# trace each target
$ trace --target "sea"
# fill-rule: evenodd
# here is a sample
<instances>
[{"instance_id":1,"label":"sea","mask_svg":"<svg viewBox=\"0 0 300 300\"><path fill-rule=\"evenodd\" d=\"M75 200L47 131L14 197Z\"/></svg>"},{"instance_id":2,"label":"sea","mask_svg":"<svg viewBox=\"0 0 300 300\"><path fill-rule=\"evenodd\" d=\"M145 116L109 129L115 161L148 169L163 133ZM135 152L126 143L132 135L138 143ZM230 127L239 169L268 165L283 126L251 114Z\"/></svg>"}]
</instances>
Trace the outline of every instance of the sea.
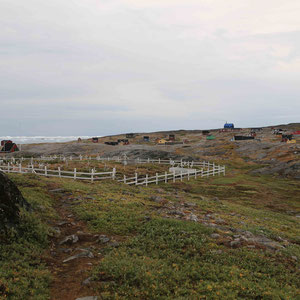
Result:
<instances>
[{"instance_id":1,"label":"sea","mask_svg":"<svg viewBox=\"0 0 300 300\"><path fill-rule=\"evenodd\" d=\"M76 141L79 137L82 139L87 139L93 137L91 136L0 136L0 140L12 140L14 143L19 144L27 144L46 143L58 143L63 142Z\"/></svg>"}]
</instances>

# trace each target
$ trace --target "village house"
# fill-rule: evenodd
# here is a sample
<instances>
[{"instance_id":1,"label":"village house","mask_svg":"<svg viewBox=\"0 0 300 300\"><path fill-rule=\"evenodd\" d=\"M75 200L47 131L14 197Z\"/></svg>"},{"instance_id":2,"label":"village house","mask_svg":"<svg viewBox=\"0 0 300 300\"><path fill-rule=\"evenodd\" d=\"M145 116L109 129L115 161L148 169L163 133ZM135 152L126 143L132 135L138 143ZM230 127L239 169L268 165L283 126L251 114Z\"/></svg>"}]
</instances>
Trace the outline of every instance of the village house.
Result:
<instances>
[{"instance_id":1,"label":"village house","mask_svg":"<svg viewBox=\"0 0 300 300\"><path fill-rule=\"evenodd\" d=\"M14 152L19 151L19 149L15 143L14 143L10 140L5 140L1 141L1 146L2 148L0 152L10 153Z\"/></svg>"}]
</instances>

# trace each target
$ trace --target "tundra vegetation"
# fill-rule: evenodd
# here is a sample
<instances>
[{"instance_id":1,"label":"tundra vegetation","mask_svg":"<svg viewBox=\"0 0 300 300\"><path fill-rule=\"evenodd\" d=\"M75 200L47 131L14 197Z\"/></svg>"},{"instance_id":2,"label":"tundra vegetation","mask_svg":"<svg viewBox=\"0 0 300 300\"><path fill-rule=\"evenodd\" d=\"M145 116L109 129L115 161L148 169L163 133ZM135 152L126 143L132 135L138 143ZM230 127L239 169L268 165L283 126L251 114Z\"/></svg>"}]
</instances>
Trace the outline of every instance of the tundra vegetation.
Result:
<instances>
[{"instance_id":1,"label":"tundra vegetation","mask_svg":"<svg viewBox=\"0 0 300 300\"><path fill-rule=\"evenodd\" d=\"M12 230L0 241L0 299L51 299L51 295L59 293L51 283L59 280L50 263L53 259L50 247L64 236L57 238L55 225L60 221L58 205L62 199L67 199L69 204L66 208L76 221L86 225L86 230L93 235L107 238L93 242L91 249L94 255L92 267L82 271L85 277L90 278L89 295L96 295L101 299L295 299L299 298L300 274L300 232L299 228L300 190L299 181L266 175L251 175L252 171L261 166L238 160L216 162L227 166L227 175L173 183L146 186L130 186L112 181L92 183L75 181L68 179L38 177L34 175L9 175L19 188L25 199L32 205L32 212L22 211L22 221L20 227ZM143 166L141 170L162 171L161 166ZM75 264L86 259L82 257L68 264ZM128 166L123 172L133 171L135 166ZM62 275L66 264L61 264L60 276ZM76 163L72 161L72 167L76 167ZM59 287L63 291L63 281ZM73 275L67 272L65 276Z\"/></svg>"}]
</instances>

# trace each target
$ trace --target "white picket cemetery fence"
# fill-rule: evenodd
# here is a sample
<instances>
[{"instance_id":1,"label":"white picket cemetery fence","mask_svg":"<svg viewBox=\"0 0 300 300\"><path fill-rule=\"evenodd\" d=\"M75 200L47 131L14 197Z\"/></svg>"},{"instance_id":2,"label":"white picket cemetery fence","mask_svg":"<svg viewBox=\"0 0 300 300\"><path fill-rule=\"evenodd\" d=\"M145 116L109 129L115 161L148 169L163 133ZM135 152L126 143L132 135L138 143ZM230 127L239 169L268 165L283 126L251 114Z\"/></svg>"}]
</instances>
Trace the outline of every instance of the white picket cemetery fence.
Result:
<instances>
[{"instance_id":1,"label":"white picket cemetery fence","mask_svg":"<svg viewBox=\"0 0 300 300\"><path fill-rule=\"evenodd\" d=\"M173 166L177 163L181 168L180 172L166 172L162 174L155 173L157 174L154 176L149 176L148 174L140 176L136 172L134 177L127 177L124 174L123 177L117 176L116 168L113 168L112 171L106 172L96 172L94 168L89 172L78 172L76 168L71 171L66 171L59 167L56 169L51 169L46 166L42 167L35 167L32 163L36 160L50 160L50 156L48 159L20 158L18 159L14 158L10 158L5 161L11 161L5 164L3 156L0 161L0 171L7 173L33 173L40 176L64 178L71 178L75 180L88 180L92 182L107 179L116 180L121 183L129 185L143 185L147 186L150 184L157 184L160 182L166 183L170 181L175 182L179 180L187 179L187 180L219 175L225 175L225 166L215 165L217 164L204 161L202 162L192 162L180 160L171 160L137 159L111 158L101 158L96 160L107 161L118 161L116 162L132 161L136 163L156 163L167 164ZM16 164L18 160L22 162L29 159L32 164L25 167L20 163ZM188 169L192 167L203 167L200 169ZM51 161L58 158L51 157Z\"/></svg>"},{"instance_id":2,"label":"white picket cemetery fence","mask_svg":"<svg viewBox=\"0 0 300 300\"><path fill-rule=\"evenodd\" d=\"M183 181L183 178L189 180L193 178L196 179L199 177L204 177L220 175L222 174L225 175L225 166L216 165L211 169L203 170L205 169L195 170L191 171L187 169L187 171L182 171L179 173L174 172L170 173L166 172L162 174L156 173L156 176L149 176L147 173L145 176L139 177L137 173L135 173L135 176L128 178L124 175L123 179L117 180L124 183L128 185L140 185L157 184L161 182L167 183L169 181L176 182L176 180Z\"/></svg>"},{"instance_id":3,"label":"white picket cemetery fence","mask_svg":"<svg viewBox=\"0 0 300 300\"><path fill-rule=\"evenodd\" d=\"M50 169L46 166L43 168L34 167L33 165L27 167L23 167L21 164L17 165L12 165L9 163L6 165L0 165L0 171L7 173L19 173L26 174L31 173L42 176L51 177L67 178L71 178L75 180L88 180L92 182L101 180L106 179L110 179L114 180L116 176L116 170L114 169L109 172L97 172L93 169L89 172L78 172L76 168L72 171L67 171L60 168L56 169Z\"/></svg>"},{"instance_id":4,"label":"white picket cemetery fence","mask_svg":"<svg viewBox=\"0 0 300 300\"><path fill-rule=\"evenodd\" d=\"M180 164L181 167L185 166L189 167L212 167L214 164L207 161L184 161L183 159L179 160L167 159L160 159L145 158L147 159L139 158L129 158L125 156L101 157L99 156L93 157L85 155L85 156L81 155L77 156L70 156L55 155L53 156L29 157L8 157L2 156L0 159L7 162L9 161L14 162L18 162L30 161L32 165L34 161L54 161L56 160L65 162L68 161L98 161L117 162L121 163L128 162L126 163L145 164L150 163L167 165L171 165Z\"/></svg>"}]
</instances>

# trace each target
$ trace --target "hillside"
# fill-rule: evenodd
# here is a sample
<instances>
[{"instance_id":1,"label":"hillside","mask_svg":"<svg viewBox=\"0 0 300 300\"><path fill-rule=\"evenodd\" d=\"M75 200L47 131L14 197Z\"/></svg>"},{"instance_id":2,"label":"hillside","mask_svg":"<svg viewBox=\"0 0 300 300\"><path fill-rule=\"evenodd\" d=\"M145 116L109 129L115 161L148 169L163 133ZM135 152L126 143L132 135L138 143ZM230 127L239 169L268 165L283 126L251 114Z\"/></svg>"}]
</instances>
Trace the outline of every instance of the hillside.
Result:
<instances>
[{"instance_id":1,"label":"hillside","mask_svg":"<svg viewBox=\"0 0 300 300\"><path fill-rule=\"evenodd\" d=\"M16 184L31 207L30 212L21 209L20 230L16 229L0 240L0 299L49 299L53 300L148 299L297 299L300 291L300 228L299 141L294 144L281 143L280 138L273 134L270 126L258 132L255 140L231 142L232 132L213 131L214 140L207 140L201 131L182 131L174 133L177 141L185 140L185 144L167 145L156 145L153 138L166 136L171 133L149 133L150 142L142 142L143 133L131 139L129 145L108 146L102 143L125 137L121 135L100 138L98 145L88 141L57 144L26 145L18 156L33 156L61 154L72 155L72 160L62 161L58 159L38 162L53 169L60 167L69 170L87 171L93 168L101 171L116 168L119 178L133 174L153 174L167 172L170 165L150 163L138 164L134 162L101 161L96 159L96 155L110 157L127 155L132 158L143 158L178 159L213 162L226 166L226 174L207 177L201 177L148 185L129 185L110 179L93 182L43 176L35 174L8 174L9 178ZM251 129L242 129L238 134L247 135ZM296 130L297 123L288 130ZM89 156L80 160L79 155Z\"/></svg>"}]
</instances>

